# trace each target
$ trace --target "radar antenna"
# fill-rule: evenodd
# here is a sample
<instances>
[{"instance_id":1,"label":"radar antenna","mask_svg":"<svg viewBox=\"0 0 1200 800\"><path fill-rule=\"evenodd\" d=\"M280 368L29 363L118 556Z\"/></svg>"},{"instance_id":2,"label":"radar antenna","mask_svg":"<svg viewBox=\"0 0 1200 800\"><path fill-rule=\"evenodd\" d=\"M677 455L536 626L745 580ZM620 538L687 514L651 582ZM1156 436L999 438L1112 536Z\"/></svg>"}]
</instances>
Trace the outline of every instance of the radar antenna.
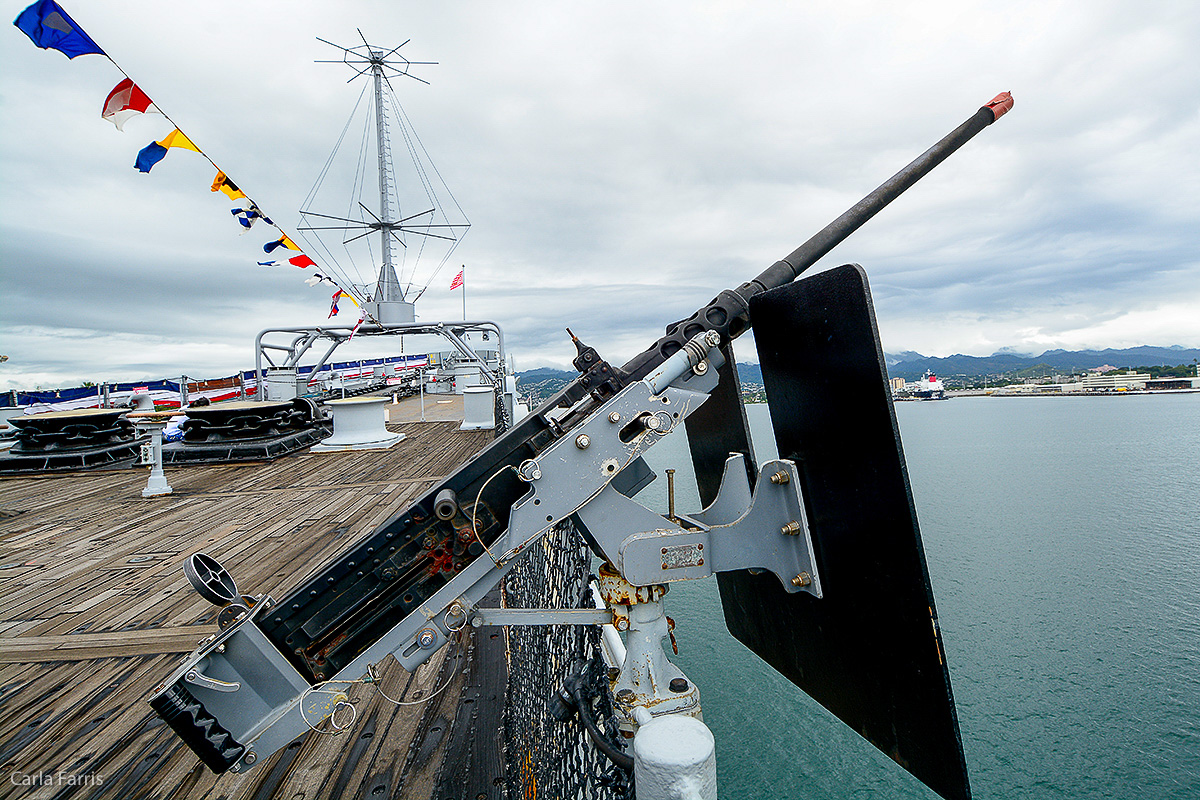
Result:
<instances>
[{"instance_id":1,"label":"radar antenna","mask_svg":"<svg viewBox=\"0 0 1200 800\"><path fill-rule=\"evenodd\" d=\"M343 51L341 60L319 60L315 63L344 63L354 71L347 84L367 75L371 78L374 102L374 136L377 161L378 209L373 209L359 199L345 217L309 210L341 144L341 138L301 211L304 221L298 228L299 232L343 231L342 247L378 232L380 249L379 264L374 286L360 282L366 317L378 323L403 324L415 321L414 301L407 297L414 284L419 259L433 239L446 243L441 258L416 295L421 294L471 227L408 121L392 89L392 78L408 77L428 86L429 82L411 72L414 66L435 65L433 61L413 61L399 52L410 40L390 49L370 45L359 29L362 44L347 48L317 36L317 40ZM415 193L415 186L401 186L396 178L391 149L391 126L399 127L415 169L415 181L423 191L423 196ZM438 195L431 172L450 201L456 214L452 219ZM354 188L363 189L360 178L366 154L366 131ZM333 262L338 262L323 241L318 243ZM401 199L401 188L412 191L416 197ZM401 247L398 260L394 247L397 243Z\"/></svg>"}]
</instances>

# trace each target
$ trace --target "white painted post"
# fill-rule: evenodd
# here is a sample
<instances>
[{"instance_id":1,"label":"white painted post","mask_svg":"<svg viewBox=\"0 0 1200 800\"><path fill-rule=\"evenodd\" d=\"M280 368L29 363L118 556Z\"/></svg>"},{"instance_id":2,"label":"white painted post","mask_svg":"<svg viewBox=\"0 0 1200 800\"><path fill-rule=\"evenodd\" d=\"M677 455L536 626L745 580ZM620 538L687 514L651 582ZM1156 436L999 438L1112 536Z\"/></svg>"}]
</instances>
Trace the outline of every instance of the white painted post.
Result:
<instances>
[{"instance_id":1,"label":"white painted post","mask_svg":"<svg viewBox=\"0 0 1200 800\"><path fill-rule=\"evenodd\" d=\"M648 712L643 712L641 723L633 742L634 776L638 800L717 800L715 742L711 731L700 720L681 714L671 714L642 721Z\"/></svg>"},{"instance_id":2,"label":"white painted post","mask_svg":"<svg viewBox=\"0 0 1200 800\"><path fill-rule=\"evenodd\" d=\"M135 419L135 424L150 432L153 457L152 467L147 486L143 489L141 494L144 498L160 496L171 494L173 490L166 480L163 468L162 445L162 433L170 420L166 418L143 417Z\"/></svg>"}]
</instances>

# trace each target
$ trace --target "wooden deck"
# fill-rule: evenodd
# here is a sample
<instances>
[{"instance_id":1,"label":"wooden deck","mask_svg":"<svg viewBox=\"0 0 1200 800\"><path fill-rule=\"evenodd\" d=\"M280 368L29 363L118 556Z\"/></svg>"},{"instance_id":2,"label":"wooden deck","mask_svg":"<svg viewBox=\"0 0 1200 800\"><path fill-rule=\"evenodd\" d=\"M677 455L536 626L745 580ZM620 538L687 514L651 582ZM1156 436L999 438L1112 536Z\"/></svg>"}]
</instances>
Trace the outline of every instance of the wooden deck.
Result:
<instances>
[{"instance_id":1,"label":"wooden deck","mask_svg":"<svg viewBox=\"0 0 1200 800\"><path fill-rule=\"evenodd\" d=\"M389 404L386 406L388 422L397 423L421 421L423 412L425 421L462 421L464 412L464 399L462 395L446 394L425 394L423 398L418 395L401 399L398 403Z\"/></svg>"},{"instance_id":2,"label":"wooden deck","mask_svg":"<svg viewBox=\"0 0 1200 800\"><path fill-rule=\"evenodd\" d=\"M199 640L214 632L216 609L193 592L180 570L183 559L199 550L214 556L232 572L242 592L279 597L360 536L405 507L491 439L491 431L459 432L457 421L390 425L408 436L391 450L292 455L261 464L169 467L165 474L175 492L167 497L142 499L148 470L139 469L0 479L0 797L208 798L429 798L434 790L464 685L477 687L474 645L466 641L455 659L446 648L411 676L391 660L382 689L393 698L417 701L448 679L450 687L421 705L395 706L364 686L351 693L359 713L354 728L339 735L309 733L244 775L213 776L147 706L148 693Z\"/></svg>"}]
</instances>

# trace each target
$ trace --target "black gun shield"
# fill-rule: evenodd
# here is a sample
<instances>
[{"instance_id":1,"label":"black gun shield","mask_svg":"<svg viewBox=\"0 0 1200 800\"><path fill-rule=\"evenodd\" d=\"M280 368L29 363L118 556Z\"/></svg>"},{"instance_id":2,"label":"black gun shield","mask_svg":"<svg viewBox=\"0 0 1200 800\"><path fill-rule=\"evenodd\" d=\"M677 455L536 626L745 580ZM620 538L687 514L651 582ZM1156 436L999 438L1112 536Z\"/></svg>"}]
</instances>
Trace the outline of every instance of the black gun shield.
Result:
<instances>
[{"instance_id":1,"label":"black gun shield","mask_svg":"<svg viewBox=\"0 0 1200 800\"><path fill-rule=\"evenodd\" d=\"M718 575L726 625L737 639L933 790L949 800L966 800L970 795L964 756L924 553L865 273L858 265L846 265L760 295L751 301L750 311L780 457L794 460L798 466L824 597L786 593L776 576L740 571Z\"/></svg>"}]
</instances>

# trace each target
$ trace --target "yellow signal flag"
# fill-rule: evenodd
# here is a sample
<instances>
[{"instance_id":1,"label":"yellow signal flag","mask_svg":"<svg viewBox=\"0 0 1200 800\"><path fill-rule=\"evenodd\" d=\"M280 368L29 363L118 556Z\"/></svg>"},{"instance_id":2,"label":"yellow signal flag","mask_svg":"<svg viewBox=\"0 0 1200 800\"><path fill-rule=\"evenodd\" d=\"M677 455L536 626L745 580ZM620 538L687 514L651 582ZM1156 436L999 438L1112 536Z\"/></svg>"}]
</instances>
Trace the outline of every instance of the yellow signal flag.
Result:
<instances>
[{"instance_id":1,"label":"yellow signal flag","mask_svg":"<svg viewBox=\"0 0 1200 800\"><path fill-rule=\"evenodd\" d=\"M177 128L157 143L165 148L178 147L191 150L200 153L200 149L184 134Z\"/></svg>"},{"instance_id":2,"label":"yellow signal flag","mask_svg":"<svg viewBox=\"0 0 1200 800\"><path fill-rule=\"evenodd\" d=\"M232 200L247 199L247 196L227 177L223 171L218 171L211 188L212 192L220 191L226 195Z\"/></svg>"}]
</instances>

